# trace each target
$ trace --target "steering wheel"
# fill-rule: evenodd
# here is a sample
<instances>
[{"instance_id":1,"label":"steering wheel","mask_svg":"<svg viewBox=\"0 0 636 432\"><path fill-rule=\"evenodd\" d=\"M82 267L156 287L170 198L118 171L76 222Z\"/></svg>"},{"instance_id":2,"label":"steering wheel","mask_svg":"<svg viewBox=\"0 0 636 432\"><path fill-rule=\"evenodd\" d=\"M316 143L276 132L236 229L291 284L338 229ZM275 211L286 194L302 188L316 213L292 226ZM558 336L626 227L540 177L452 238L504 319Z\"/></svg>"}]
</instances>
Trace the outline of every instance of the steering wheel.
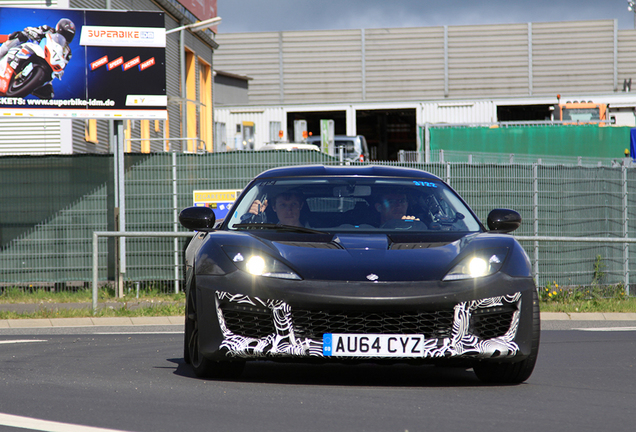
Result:
<instances>
[{"instance_id":1,"label":"steering wheel","mask_svg":"<svg viewBox=\"0 0 636 432\"><path fill-rule=\"evenodd\" d=\"M426 230L427 228L426 224L418 220L408 219L391 219L380 226L380 228L400 230Z\"/></svg>"}]
</instances>

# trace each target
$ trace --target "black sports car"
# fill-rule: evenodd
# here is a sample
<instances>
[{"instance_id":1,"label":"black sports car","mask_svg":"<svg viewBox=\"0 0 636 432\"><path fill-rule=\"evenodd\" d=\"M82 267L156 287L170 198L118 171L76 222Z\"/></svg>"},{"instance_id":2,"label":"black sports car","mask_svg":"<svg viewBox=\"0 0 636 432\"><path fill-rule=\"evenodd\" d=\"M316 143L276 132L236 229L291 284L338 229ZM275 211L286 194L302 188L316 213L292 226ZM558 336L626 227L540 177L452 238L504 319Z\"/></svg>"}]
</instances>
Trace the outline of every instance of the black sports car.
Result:
<instances>
[{"instance_id":1,"label":"black sports car","mask_svg":"<svg viewBox=\"0 0 636 432\"><path fill-rule=\"evenodd\" d=\"M186 319L184 357L198 376L237 377L248 360L297 360L438 363L472 367L479 378L488 382L521 383L531 375L538 354L540 329L538 299L527 254L509 233L521 225L521 216L513 210L495 209L488 215L488 231L462 199L440 178L420 170L381 166L305 166L270 169L250 181L222 223L216 224L212 208L191 206L180 213L181 225L197 231L185 252Z\"/></svg>"}]
</instances>

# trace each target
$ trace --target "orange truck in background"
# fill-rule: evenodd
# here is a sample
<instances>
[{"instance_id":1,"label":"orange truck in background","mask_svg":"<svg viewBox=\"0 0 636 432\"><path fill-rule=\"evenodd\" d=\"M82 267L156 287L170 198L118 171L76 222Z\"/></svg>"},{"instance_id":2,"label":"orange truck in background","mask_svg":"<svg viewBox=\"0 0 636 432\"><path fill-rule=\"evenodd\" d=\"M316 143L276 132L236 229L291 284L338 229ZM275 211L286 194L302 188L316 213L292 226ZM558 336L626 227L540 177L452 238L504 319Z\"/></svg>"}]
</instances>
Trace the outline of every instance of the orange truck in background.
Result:
<instances>
[{"instance_id":1,"label":"orange truck in background","mask_svg":"<svg viewBox=\"0 0 636 432\"><path fill-rule=\"evenodd\" d=\"M559 103L554 108L554 120L573 122L570 124L586 124L599 123L599 126L606 126L607 114L608 104L596 103L589 101L568 101L564 103L560 103L560 98L558 97Z\"/></svg>"}]
</instances>

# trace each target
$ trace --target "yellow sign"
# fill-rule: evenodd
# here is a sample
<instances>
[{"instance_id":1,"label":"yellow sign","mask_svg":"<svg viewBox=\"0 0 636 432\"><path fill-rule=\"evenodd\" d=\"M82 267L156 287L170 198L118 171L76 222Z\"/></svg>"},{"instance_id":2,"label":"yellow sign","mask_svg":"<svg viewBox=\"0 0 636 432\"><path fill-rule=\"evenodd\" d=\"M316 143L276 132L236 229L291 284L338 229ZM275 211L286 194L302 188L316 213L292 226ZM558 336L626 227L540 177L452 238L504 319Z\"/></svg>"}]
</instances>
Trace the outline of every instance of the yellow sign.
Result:
<instances>
[{"instance_id":1,"label":"yellow sign","mask_svg":"<svg viewBox=\"0 0 636 432\"><path fill-rule=\"evenodd\" d=\"M212 208L217 219L222 219L226 217L229 211L240 194L242 190L229 189L231 190L205 190L193 191L193 205Z\"/></svg>"},{"instance_id":2,"label":"yellow sign","mask_svg":"<svg viewBox=\"0 0 636 432\"><path fill-rule=\"evenodd\" d=\"M193 201L195 205L202 203L213 203L222 202L235 201L239 194L240 190L211 190L207 191L193 191Z\"/></svg>"}]
</instances>

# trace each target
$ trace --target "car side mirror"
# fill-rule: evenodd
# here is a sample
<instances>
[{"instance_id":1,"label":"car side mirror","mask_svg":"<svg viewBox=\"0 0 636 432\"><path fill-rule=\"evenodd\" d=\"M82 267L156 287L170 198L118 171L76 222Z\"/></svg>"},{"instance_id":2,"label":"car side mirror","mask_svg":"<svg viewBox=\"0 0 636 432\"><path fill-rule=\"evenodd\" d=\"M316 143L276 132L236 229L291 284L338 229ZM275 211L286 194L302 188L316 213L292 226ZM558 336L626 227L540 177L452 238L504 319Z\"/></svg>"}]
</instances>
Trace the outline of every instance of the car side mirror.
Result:
<instances>
[{"instance_id":1,"label":"car side mirror","mask_svg":"<svg viewBox=\"0 0 636 432\"><path fill-rule=\"evenodd\" d=\"M487 224L490 230L491 231L503 233L508 233L513 231L520 227L522 220L521 215L516 211L508 209L493 209L489 214L487 220Z\"/></svg>"},{"instance_id":2,"label":"car side mirror","mask_svg":"<svg viewBox=\"0 0 636 432\"><path fill-rule=\"evenodd\" d=\"M179 221L181 225L190 230L203 231L211 231L214 227L216 220L215 215L212 209L208 207L189 207L182 210L179 215Z\"/></svg>"}]
</instances>

